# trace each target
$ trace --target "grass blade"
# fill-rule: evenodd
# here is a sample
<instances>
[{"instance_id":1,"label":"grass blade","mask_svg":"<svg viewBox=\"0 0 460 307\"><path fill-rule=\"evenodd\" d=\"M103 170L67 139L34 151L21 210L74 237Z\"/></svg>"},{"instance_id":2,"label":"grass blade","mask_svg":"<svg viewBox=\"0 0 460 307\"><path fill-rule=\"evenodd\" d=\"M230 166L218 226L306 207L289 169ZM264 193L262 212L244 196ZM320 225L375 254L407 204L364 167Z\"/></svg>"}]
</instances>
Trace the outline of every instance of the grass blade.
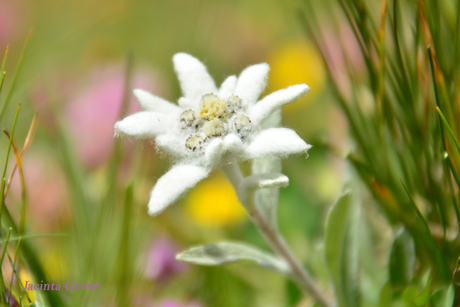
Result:
<instances>
[{"instance_id":1,"label":"grass blade","mask_svg":"<svg viewBox=\"0 0 460 307\"><path fill-rule=\"evenodd\" d=\"M436 106L436 109L442 121L453 141L458 152L460 153L460 145L453 132L447 120L438 106Z\"/></svg>"},{"instance_id":2,"label":"grass blade","mask_svg":"<svg viewBox=\"0 0 460 307\"><path fill-rule=\"evenodd\" d=\"M5 164L3 172L1 179L2 180L2 184L0 194L0 202L1 200L0 209L0 230L1 228L1 219L4 206L4 199L5 177L7 169L9 157L9 155L12 145L12 139L11 137L8 146L6 157ZM21 104L19 104L17 109L12 128L11 136L13 137L14 133Z\"/></svg>"},{"instance_id":3,"label":"grass blade","mask_svg":"<svg viewBox=\"0 0 460 307\"><path fill-rule=\"evenodd\" d=\"M21 237L20 236L16 246L16 250L13 263L12 266L13 270L16 270L16 264L20 250ZM8 303L10 302L11 296L12 291L11 291L13 283L14 278L14 274L12 274L10 283L9 288L9 292Z\"/></svg>"},{"instance_id":4,"label":"grass blade","mask_svg":"<svg viewBox=\"0 0 460 307\"><path fill-rule=\"evenodd\" d=\"M5 241L1 257L0 264L0 288L1 286L0 293L0 300L2 303L2 304L6 302L6 297L5 286L2 269L3 260L4 260L5 253L7 250L8 243L12 229L10 227L7 234L7 237Z\"/></svg>"},{"instance_id":5,"label":"grass blade","mask_svg":"<svg viewBox=\"0 0 460 307\"><path fill-rule=\"evenodd\" d=\"M21 188L21 205L19 229L19 234L21 237L24 233L25 223L25 217L26 195L26 188L24 179L24 175L22 166L21 157L14 140L4 128L3 131L12 142L12 146L16 159L16 164L19 171L19 175ZM18 243L19 245L19 240Z\"/></svg>"},{"instance_id":6,"label":"grass blade","mask_svg":"<svg viewBox=\"0 0 460 307\"><path fill-rule=\"evenodd\" d=\"M37 114L35 114L35 115L30 126L27 136L20 154L20 158L21 157L30 145L33 139L36 130L38 119ZM5 187L4 198L5 198L8 192L14 175L17 168L17 163L16 163L7 182Z\"/></svg>"},{"instance_id":7,"label":"grass blade","mask_svg":"<svg viewBox=\"0 0 460 307\"><path fill-rule=\"evenodd\" d=\"M15 72L13 78L10 88L4 102L0 111L0 122L2 118L10 100L16 84L18 74L22 66L24 56L27 49L28 44L32 35L32 31L30 31L27 37L21 53L17 67Z\"/></svg>"},{"instance_id":8,"label":"grass blade","mask_svg":"<svg viewBox=\"0 0 460 307\"><path fill-rule=\"evenodd\" d=\"M121 240L120 244L118 260L119 268L118 301L120 307L129 305L128 294L130 279L129 273L130 271L129 267L130 237L130 232L132 220L133 198L133 183L131 182L126 190L126 197L124 207L122 226Z\"/></svg>"}]
</instances>

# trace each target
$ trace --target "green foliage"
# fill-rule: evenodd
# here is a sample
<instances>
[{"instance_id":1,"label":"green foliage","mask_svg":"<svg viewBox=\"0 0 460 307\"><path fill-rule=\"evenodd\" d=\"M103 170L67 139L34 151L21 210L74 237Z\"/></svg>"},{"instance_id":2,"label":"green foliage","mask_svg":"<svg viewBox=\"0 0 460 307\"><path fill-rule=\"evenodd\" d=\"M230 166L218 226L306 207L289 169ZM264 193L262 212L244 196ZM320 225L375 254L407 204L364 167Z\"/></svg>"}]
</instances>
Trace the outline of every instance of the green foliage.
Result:
<instances>
[{"instance_id":1,"label":"green foliage","mask_svg":"<svg viewBox=\"0 0 460 307\"><path fill-rule=\"evenodd\" d=\"M340 197L330 212L326 223L325 246L325 252L327 264L334 284L335 294L340 307L353 306L360 307L359 270L358 241L358 231L359 222L356 218L356 212L358 205L353 202L353 196L348 192Z\"/></svg>"},{"instance_id":2,"label":"green foliage","mask_svg":"<svg viewBox=\"0 0 460 307\"><path fill-rule=\"evenodd\" d=\"M389 263L389 278L390 282L393 287L407 287L411 281L414 273L415 259L415 249L413 241L409 233L403 229L396 237L393 243L390 256Z\"/></svg>"},{"instance_id":3,"label":"green foliage","mask_svg":"<svg viewBox=\"0 0 460 307\"><path fill-rule=\"evenodd\" d=\"M230 263L242 261L252 261L265 268L284 275L290 275L290 271L289 268L285 262L269 254L247 244L232 242L222 242L214 244L210 244L203 246L194 247L177 255L177 260L205 266L217 266Z\"/></svg>"},{"instance_id":4,"label":"green foliage","mask_svg":"<svg viewBox=\"0 0 460 307\"><path fill-rule=\"evenodd\" d=\"M331 10L331 20L345 20L355 36L341 42L343 48L350 44L358 44L359 54L343 54L346 65L345 73L337 71L331 58L331 52L322 34L325 26L315 17L321 9L306 0L307 8L301 15L301 22L321 53L328 72L337 102L347 118L356 146L346 155L390 222L397 227L403 224L405 231L397 235L392 246L389 263L389 280L392 287L403 292L402 301L407 306L452 305L453 288L450 284L453 268L460 249L459 240L447 234L460 231L459 188L460 147L458 142L460 130L457 119L460 113L459 69L460 57L460 1L361 1L357 0L347 1L338 0L341 10ZM423 290L409 286L415 277L428 268L432 271L431 281ZM381 294L381 306L389 305L393 300ZM353 67L357 57L364 61L364 68ZM334 24L336 33L340 33L341 29L338 22ZM382 291L393 292L386 286Z\"/></svg>"}]
</instances>

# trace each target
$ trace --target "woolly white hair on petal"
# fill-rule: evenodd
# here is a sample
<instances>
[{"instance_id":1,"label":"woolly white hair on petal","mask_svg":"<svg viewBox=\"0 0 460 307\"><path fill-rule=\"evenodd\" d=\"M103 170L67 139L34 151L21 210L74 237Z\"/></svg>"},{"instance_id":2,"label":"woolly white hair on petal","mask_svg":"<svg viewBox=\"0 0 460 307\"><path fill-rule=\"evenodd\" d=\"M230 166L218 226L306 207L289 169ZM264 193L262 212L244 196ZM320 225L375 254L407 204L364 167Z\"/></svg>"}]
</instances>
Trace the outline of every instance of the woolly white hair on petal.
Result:
<instances>
[{"instance_id":1,"label":"woolly white hair on petal","mask_svg":"<svg viewBox=\"0 0 460 307\"><path fill-rule=\"evenodd\" d=\"M225 151L231 152L235 154L239 154L243 149L243 144L241 140L237 135L233 134L228 134L224 139L224 147Z\"/></svg>"},{"instance_id":2,"label":"woolly white hair on petal","mask_svg":"<svg viewBox=\"0 0 460 307\"><path fill-rule=\"evenodd\" d=\"M183 93L186 98L197 99L204 95L212 92L217 94L217 89L213 80L206 68L199 60L185 53L178 53L173 56L173 61L176 72L178 76Z\"/></svg>"},{"instance_id":3,"label":"woolly white hair on petal","mask_svg":"<svg viewBox=\"0 0 460 307\"><path fill-rule=\"evenodd\" d=\"M206 164L211 167L216 167L217 165L220 161L223 154L224 150L223 142L221 138L216 138L210 142L206 149L205 156Z\"/></svg>"},{"instance_id":4,"label":"woolly white hair on petal","mask_svg":"<svg viewBox=\"0 0 460 307\"><path fill-rule=\"evenodd\" d=\"M179 106L183 109L197 109L199 106L200 99L190 99L185 97L181 97L178 101Z\"/></svg>"},{"instance_id":5,"label":"woolly white hair on petal","mask_svg":"<svg viewBox=\"0 0 460 307\"><path fill-rule=\"evenodd\" d=\"M260 132L246 148L246 158L251 159L272 156L283 156L291 154L296 154L305 152L312 147L301 139L294 130L286 128L270 128Z\"/></svg>"},{"instance_id":6,"label":"woolly white hair on petal","mask_svg":"<svg viewBox=\"0 0 460 307\"><path fill-rule=\"evenodd\" d=\"M232 95L234 91L238 80L236 76L232 75L232 76L227 77L222 84L219 90L218 95L220 97L226 99L231 95Z\"/></svg>"},{"instance_id":7,"label":"woolly white hair on petal","mask_svg":"<svg viewBox=\"0 0 460 307\"><path fill-rule=\"evenodd\" d=\"M265 63L254 65L247 68L241 73L238 79L234 94L241 98L243 102L247 107L252 105L256 102L258 98L265 88L266 84L266 81L269 69L269 65Z\"/></svg>"},{"instance_id":8,"label":"woolly white hair on petal","mask_svg":"<svg viewBox=\"0 0 460 307\"><path fill-rule=\"evenodd\" d=\"M172 134L166 134L157 136L155 140L155 145L164 150L164 151L177 158L182 159L188 156L187 148L184 146L185 142L185 140L181 138L177 137L177 135L170 133Z\"/></svg>"},{"instance_id":9,"label":"woolly white hair on petal","mask_svg":"<svg viewBox=\"0 0 460 307\"><path fill-rule=\"evenodd\" d=\"M180 107L150 93L144 90L140 89L134 89L133 92L142 108L147 111L151 111L163 113L168 114L182 112Z\"/></svg>"},{"instance_id":10,"label":"woolly white hair on petal","mask_svg":"<svg viewBox=\"0 0 460 307\"><path fill-rule=\"evenodd\" d=\"M301 97L307 94L310 89L309 85L303 84L295 85L275 92L265 97L256 104L250 108L249 112L249 116L252 120L253 124L258 125L261 123L276 110L289 103L295 102L297 100Z\"/></svg>"},{"instance_id":11,"label":"woolly white hair on petal","mask_svg":"<svg viewBox=\"0 0 460 307\"><path fill-rule=\"evenodd\" d=\"M116 122L115 127L114 125L116 135L119 134L128 135L137 138L141 139L146 138L151 138L161 134L167 133L171 129L172 125L171 119L168 115L160 113L148 111L140 111L142 112L135 113L127 117L120 121Z\"/></svg>"},{"instance_id":12,"label":"woolly white hair on petal","mask_svg":"<svg viewBox=\"0 0 460 307\"><path fill-rule=\"evenodd\" d=\"M209 173L209 170L198 166L181 164L183 165L176 165L158 180L151 193L148 208L149 214L154 216L162 212L167 207L175 202L187 191L194 186L200 181L207 177Z\"/></svg>"}]
</instances>

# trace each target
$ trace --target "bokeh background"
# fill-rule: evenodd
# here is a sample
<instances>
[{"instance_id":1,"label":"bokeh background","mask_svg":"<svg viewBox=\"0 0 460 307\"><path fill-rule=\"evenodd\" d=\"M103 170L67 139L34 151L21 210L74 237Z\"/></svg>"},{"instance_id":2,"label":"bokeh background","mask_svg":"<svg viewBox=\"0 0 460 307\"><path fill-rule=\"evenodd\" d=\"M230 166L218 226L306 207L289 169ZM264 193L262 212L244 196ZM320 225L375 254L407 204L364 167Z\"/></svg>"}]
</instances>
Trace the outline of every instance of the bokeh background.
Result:
<instances>
[{"instance_id":1,"label":"bokeh background","mask_svg":"<svg viewBox=\"0 0 460 307\"><path fill-rule=\"evenodd\" d=\"M101 284L99 292L61 292L66 306L191 306L215 307L261 306L313 306L311 298L304 298L291 281L251 264L231 264L223 267L196 267L175 261L175 253L197 244L212 243L228 239L248 242L267 250L269 249L237 201L230 185L219 170L188 193L179 203L154 218L147 215L148 194L156 181L172 165L168 157L156 151L154 143L113 139L113 125L120 116L140 109L130 89L127 91L127 75L130 75L128 89L141 88L175 102L181 93L172 65L172 56L178 52L188 52L205 63L218 85L229 75L239 74L246 66L267 61L271 69L265 95L293 84L308 83L312 89L307 97L283 109L283 126L295 129L304 140L313 145L308 156L291 156L283 161L283 173L290 178L290 186L280 191L279 226L296 255L304 262L326 291L331 291L322 252L326 215L352 172L342 156L354 146L348 135L348 122L336 104L330 89L330 83L320 55L304 30L298 12L306 9L302 1L255 0L233 1L187 0L0 0L0 52L9 45L4 89L0 97L3 102L12 84L25 41L29 41L1 125L10 131L17 105L21 103L14 137L20 149L24 142L35 114L37 114L37 126L33 140L22 156L27 195L26 235L38 235L29 240L51 281L64 283L69 280ZM346 20L334 19L334 31L329 13L331 1L314 1L338 79L350 62L344 63L345 54L351 62L358 76L365 65ZM365 208L373 218L369 226L377 253L369 265L369 279L377 280L375 288L369 287L367 294L371 302L378 299L378 289L386 281L382 270L388 256L390 228L371 204ZM15 220L20 219L21 187L16 173L5 202ZM126 225L126 186L132 185L131 224ZM2 161L9 141L6 137L0 137ZM26 267L19 268L24 280L32 278ZM11 265L4 263L4 274L11 274ZM11 173L15 157L11 156L7 174ZM241 165L248 172L248 163ZM123 106L123 98L130 103Z\"/></svg>"}]
</instances>

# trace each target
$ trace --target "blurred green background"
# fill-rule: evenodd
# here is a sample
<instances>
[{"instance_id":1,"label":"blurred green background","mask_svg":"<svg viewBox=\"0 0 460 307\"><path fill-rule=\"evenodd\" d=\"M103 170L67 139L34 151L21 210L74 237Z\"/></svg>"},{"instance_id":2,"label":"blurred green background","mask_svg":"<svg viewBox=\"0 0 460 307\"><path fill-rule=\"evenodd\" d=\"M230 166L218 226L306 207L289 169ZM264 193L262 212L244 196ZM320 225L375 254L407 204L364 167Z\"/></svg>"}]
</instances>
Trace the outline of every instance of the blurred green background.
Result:
<instances>
[{"instance_id":1,"label":"blurred green background","mask_svg":"<svg viewBox=\"0 0 460 307\"><path fill-rule=\"evenodd\" d=\"M171 60L176 52L187 52L203 61L218 85L229 75L240 73L248 65L265 62L271 66L266 94L294 84L307 83L312 87L308 96L283 109L283 125L294 129L312 148L307 159L303 156L293 156L283 161L283 171L290 179L290 186L280 192L279 226L293 250L327 291L332 292L323 255L324 225L328 211L340 193L344 181L352 181L353 172L342 157L355 146L349 139L347 120L335 103L326 69L316 48L306 34L297 13L306 9L303 1L254 0L236 1L160 0L148 1L108 0L26 1L0 0L0 52L9 44L5 83L0 99L3 104L11 87L24 43L30 37L1 126L11 131L17 104L22 103L14 138L21 149L36 112L38 120L35 136L22 158L27 195L26 208L26 235L41 235L28 241L33 247L50 281L64 283L69 280L101 284L98 292L61 292L64 306L204 306L213 307L264 306L313 306L314 302L300 293L292 282L250 264L237 264L214 268L197 267L176 263L174 254L193 245L228 240L247 241L268 250L268 247L237 202L230 186L218 171L188 193L184 199L154 219L146 214L149 193L156 181L171 165L168 157L157 152L153 143L125 139L117 142L113 137L113 125L122 113L132 113L139 109L131 90L125 91L127 67L133 67L128 88L142 88L171 101L177 101L181 94ZM386 279L385 269L393 233L366 191L358 188L367 221L361 225L373 254L364 257L364 286L367 305L373 306ZM364 63L351 30L344 18L335 18L332 27L330 14L338 5L332 1L310 1L315 8L336 69L345 72L344 54L348 55L357 76L364 70ZM21 187L16 173L5 202L15 221L20 219ZM2 136L0 143L2 162L5 157L8 139ZM33 278L27 267L19 266L23 281ZM4 260L3 274L11 277L11 265ZM129 108L121 109L124 96L131 102ZM12 154L7 173L7 179L15 162ZM369 1L371 8L379 8L379 1ZM133 197L131 202L127 187L131 182ZM19 287L15 287L14 295L20 297ZM363 89L362 96L371 95Z\"/></svg>"}]
</instances>

